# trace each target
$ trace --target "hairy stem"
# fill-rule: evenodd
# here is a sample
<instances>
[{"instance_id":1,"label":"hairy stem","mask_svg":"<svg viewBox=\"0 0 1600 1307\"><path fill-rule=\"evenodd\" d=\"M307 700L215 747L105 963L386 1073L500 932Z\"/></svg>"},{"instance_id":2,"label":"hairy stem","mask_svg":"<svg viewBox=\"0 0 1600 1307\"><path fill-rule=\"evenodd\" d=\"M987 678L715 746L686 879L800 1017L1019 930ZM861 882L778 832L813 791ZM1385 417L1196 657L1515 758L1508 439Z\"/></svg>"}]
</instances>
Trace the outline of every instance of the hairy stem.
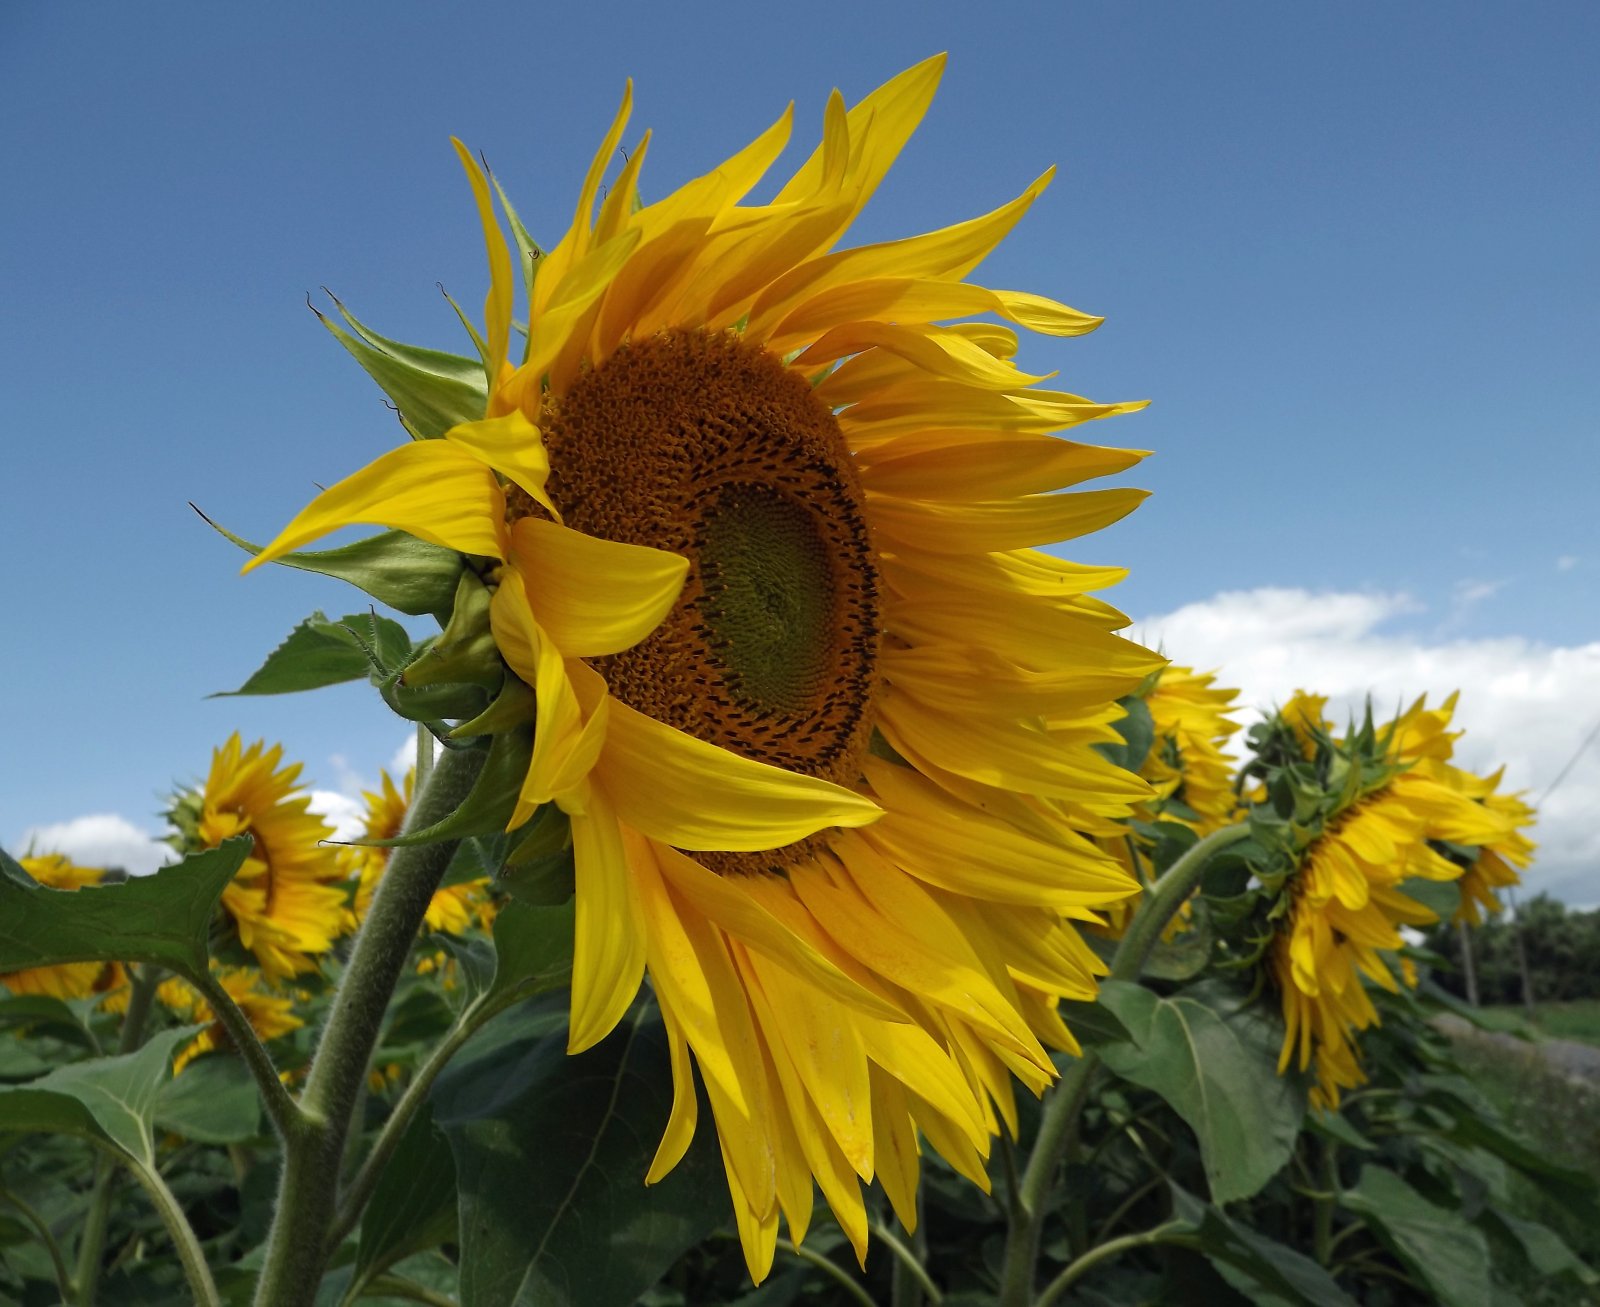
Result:
<instances>
[{"instance_id":1,"label":"hairy stem","mask_svg":"<svg viewBox=\"0 0 1600 1307\"><path fill-rule=\"evenodd\" d=\"M1198 1243L1189 1231L1193 1228L1182 1222L1171 1222L1145 1232L1122 1237L1101 1244L1085 1253L1070 1264L1050 1283L1037 1300L1035 1307L1048 1307L1062 1296L1068 1288L1096 1265L1137 1247L1160 1243Z\"/></svg>"},{"instance_id":2,"label":"hairy stem","mask_svg":"<svg viewBox=\"0 0 1600 1307\"><path fill-rule=\"evenodd\" d=\"M302 1114L282 1083L273 1060L243 1012L214 975L207 971L186 977L202 995L218 1021L224 1028L254 1080L271 1124L282 1139L286 1139L303 1125Z\"/></svg>"},{"instance_id":3,"label":"hairy stem","mask_svg":"<svg viewBox=\"0 0 1600 1307\"><path fill-rule=\"evenodd\" d=\"M1031 1301L1043 1223L1062 1158L1076 1137L1078 1121L1100 1061L1094 1049L1086 1049L1045 1096L1039 1132L1023 1175L1015 1211L1009 1223L1001 1278L1000 1307L1025 1307ZM1212 833L1187 850L1147 891L1113 956L1111 979L1137 982L1147 959L1168 923L1197 887L1211 857L1247 836L1249 826L1240 822Z\"/></svg>"},{"instance_id":4,"label":"hairy stem","mask_svg":"<svg viewBox=\"0 0 1600 1307\"><path fill-rule=\"evenodd\" d=\"M836 1263L826 1257L780 1236L775 1243L777 1248L820 1269L847 1291L848 1295L863 1307L878 1307L865 1288Z\"/></svg>"},{"instance_id":5,"label":"hairy stem","mask_svg":"<svg viewBox=\"0 0 1600 1307\"><path fill-rule=\"evenodd\" d=\"M335 1220L339 1170L352 1115L385 1012L429 902L459 842L448 841L395 849L358 935L315 1054L301 1102L303 1125L285 1140L284 1170L256 1298L257 1307L296 1307L313 1302L326 1262L326 1233ZM482 766L482 751L446 750L414 798L406 829L430 827L457 809L469 792Z\"/></svg>"},{"instance_id":6,"label":"hairy stem","mask_svg":"<svg viewBox=\"0 0 1600 1307\"><path fill-rule=\"evenodd\" d=\"M5 1203L15 1208L28 1224L32 1225L48 1253L63 1302L70 1302L72 1298L72 1280L59 1244L49 1226L33 1207L14 1194L0 1190L0 1203Z\"/></svg>"},{"instance_id":7,"label":"hairy stem","mask_svg":"<svg viewBox=\"0 0 1600 1307\"><path fill-rule=\"evenodd\" d=\"M96 1297L117 1170L111 1157L101 1156L96 1162L90 1201L79 1246L74 1278L75 1300L79 1307L91 1307ZM148 965L129 968L130 990L128 1006L124 1015L117 1050L119 1055L131 1054L142 1044L145 1026L160 978L160 968Z\"/></svg>"}]
</instances>

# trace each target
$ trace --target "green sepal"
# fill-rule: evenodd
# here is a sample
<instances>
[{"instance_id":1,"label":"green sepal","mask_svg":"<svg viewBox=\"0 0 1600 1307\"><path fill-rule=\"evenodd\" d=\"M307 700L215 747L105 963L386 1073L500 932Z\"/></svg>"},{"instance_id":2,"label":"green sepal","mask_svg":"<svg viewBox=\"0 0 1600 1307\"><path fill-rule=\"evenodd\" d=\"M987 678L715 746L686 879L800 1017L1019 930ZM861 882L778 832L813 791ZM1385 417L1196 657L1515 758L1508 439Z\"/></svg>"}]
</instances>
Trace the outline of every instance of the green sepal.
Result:
<instances>
[{"instance_id":1,"label":"green sepal","mask_svg":"<svg viewBox=\"0 0 1600 1307\"><path fill-rule=\"evenodd\" d=\"M537 268L545 253L532 238L496 177L490 172L489 177L509 224L518 252L528 298L531 304Z\"/></svg>"},{"instance_id":2,"label":"green sepal","mask_svg":"<svg viewBox=\"0 0 1600 1307\"><path fill-rule=\"evenodd\" d=\"M253 847L250 837L239 837L143 876L116 884L86 887L69 892L41 887L14 861L0 851L0 972L70 962L97 961L140 961L167 966L188 977L205 974L208 966L207 938L218 899Z\"/></svg>"},{"instance_id":3,"label":"green sepal","mask_svg":"<svg viewBox=\"0 0 1600 1307\"><path fill-rule=\"evenodd\" d=\"M481 713L455 727L450 733L451 739L465 739L488 734L497 734L533 723L536 713L536 697L534 691L515 675L506 674L498 696Z\"/></svg>"},{"instance_id":4,"label":"green sepal","mask_svg":"<svg viewBox=\"0 0 1600 1307\"><path fill-rule=\"evenodd\" d=\"M381 336L359 323L331 293L341 318L356 332L352 335L311 305L319 320L355 358L394 403L406 428L419 438L437 438L452 427L483 418L488 398L481 365L451 354L401 345Z\"/></svg>"},{"instance_id":5,"label":"green sepal","mask_svg":"<svg viewBox=\"0 0 1600 1307\"><path fill-rule=\"evenodd\" d=\"M358 680L369 672L368 656L350 626L359 620L358 616L348 617L339 622L331 622L318 610L298 624L239 689L208 696L261 695L298 692Z\"/></svg>"},{"instance_id":6,"label":"green sepal","mask_svg":"<svg viewBox=\"0 0 1600 1307\"><path fill-rule=\"evenodd\" d=\"M433 826L388 838L359 838L349 843L370 847L407 847L505 831L513 813L532 755L532 733L529 729L495 734L490 743L483 769L468 796L456 810Z\"/></svg>"},{"instance_id":7,"label":"green sepal","mask_svg":"<svg viewBox=\"0 0 1600 1307\"><path fill-rule=\"evenodd\" d=\"M1143 766L1155 742L1154 724L1148 707L1143 699L1135 696L1126 696L1117 701L1126 714L1111 726L1123 738L1120 744L1098 744L1091 746L1107 760L1127 771L1137 774Z\"/></svg>"},{"instance_id":8,"label":"green sepal","mask_svg":"<svg viewBox=\"0 0 1600 1307\"><path fill-rule=\"evenodd\" d=\"M400 684L409 690L447 682L471 684L490 691L497 691L505 677L505 668L490 627L490 592L475 572L464 568L458 579L449 620L441 634L427 644L400 675Z\"/></svg>"},{"instance_id":9,"label":"green sepal","mask_svg":"<svg viewBox=\"0 0 1600 1307\"><path fill-rule=\"evenodd\" d=\"M566 815L553 802L543 806L523 829L528 832L506 858L497 883L519 901L538 906L556 905L568 901L575 891L575 865L570 836L570 823Z\"/></svg>"},{"instance_id":10,"label":"green sepal","mask_svg":"<svg viewBox=\"0 0 1600 1307\"><path fill-rule=\"evenodd\" d=\"M387 530L347 545L323 551L296 551L272 560L281 565L346 581L387 606L410 616L435 615L444 623L464 563L460 554L397 530ZM263 547L240 538L195 508L202 519L222 536L252 556L261 554Z\"/></svg>"}]
</instances>

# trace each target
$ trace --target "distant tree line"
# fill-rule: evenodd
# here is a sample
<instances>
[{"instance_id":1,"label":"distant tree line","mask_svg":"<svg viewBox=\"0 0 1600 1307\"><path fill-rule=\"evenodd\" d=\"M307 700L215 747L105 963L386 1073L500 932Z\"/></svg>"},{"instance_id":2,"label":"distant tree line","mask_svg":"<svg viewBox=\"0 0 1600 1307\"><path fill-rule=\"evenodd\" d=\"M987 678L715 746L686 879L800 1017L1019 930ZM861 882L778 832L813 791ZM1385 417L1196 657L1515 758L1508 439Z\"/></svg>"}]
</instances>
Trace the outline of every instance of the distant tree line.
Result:
<instances>
[{"instance_id":1,"label":"distant tree line","mask_svg":"<svg viewBox=\"0 0 1600 1307\"><path fill-rule=\"evenodd\" d=\"M1518 961L1516 931L1520 930L1535 1002L1600 998L1600 910L1573 911L1544 893L1519 904L1514 924L1506 914L1470 931L1480 1004L1489 1005L1522 1002L1522 979ZM1453 925L1441 924L1429 932L1428 947L1449 959L1451 967L1436 969L1434 978L1449 991L1465 998L1467 992L1462 962L1460 933Z\"/></svg>"}]
</instances>

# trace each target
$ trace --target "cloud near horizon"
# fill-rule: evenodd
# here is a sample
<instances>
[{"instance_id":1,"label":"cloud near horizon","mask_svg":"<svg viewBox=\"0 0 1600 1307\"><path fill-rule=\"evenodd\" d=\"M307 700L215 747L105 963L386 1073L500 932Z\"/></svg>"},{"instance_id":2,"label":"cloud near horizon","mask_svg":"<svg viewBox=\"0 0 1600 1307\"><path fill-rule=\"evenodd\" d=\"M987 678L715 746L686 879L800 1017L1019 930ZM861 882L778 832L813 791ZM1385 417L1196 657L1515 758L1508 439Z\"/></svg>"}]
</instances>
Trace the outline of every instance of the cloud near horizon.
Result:
<instances>
[{"instance_id":1,"label":"cloud near horizon","mask_svg":"<svg viewBox=\"0 0 1600 1307\"><path fill-rule=\"evenodd\" d=\"M1570 761L1571 769L1543 806L1533 834L1540 847L1525 882L1532 892L1547 891L1576 907L1600 906L1600 742L1573 756L1600 718L1600 643L1555 647L1521 637L1445 638L1397 630L1398 619L1426 610L1407 594L1266 588L1227 592L1136 623L1133 634L1181 664L1220 671L1220 683L1239 688L1240 720L1248 723L1301 688L1330 696L1329 713L1337 722L1361 713L1369 695L1380 721L1425 692L1434 703L1455 690L1462 692L1453 725L1465 733L1456 746L1457 762L1482 774L1506 766L1505 787L1538 799Z\"/></svg>"}]
</instances>

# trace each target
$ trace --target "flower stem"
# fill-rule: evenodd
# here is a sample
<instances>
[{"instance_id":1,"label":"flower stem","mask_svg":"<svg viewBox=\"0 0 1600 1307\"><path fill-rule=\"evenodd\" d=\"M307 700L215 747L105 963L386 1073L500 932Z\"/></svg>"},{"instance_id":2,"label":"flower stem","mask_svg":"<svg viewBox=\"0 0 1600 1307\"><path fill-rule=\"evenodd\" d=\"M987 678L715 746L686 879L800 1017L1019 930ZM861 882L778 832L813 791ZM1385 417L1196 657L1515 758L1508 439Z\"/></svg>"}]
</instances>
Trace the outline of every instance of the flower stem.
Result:
<instances>
[{"instance_id":1,"label":"flower stem","mask_svg":"<svg viewBox=\"0 0 1600 1307\"><path fill-rule=\"evenodd\" d=\"M1183 1222L1170 1222L1151 1230L1109 1241L1089 1250L1066 1267L1050 1284L1038 1298L1035 1307L1048 1307L1064 1294L1068 1288L1096 1265L1133 1248L1159 1243L1196 1243L1191 1227Z\"/></svg>"},{"instance_id":2,"label":"flower stem","mask_svg":"<svg viewBox=\"0 0 1600 1307\"><path fill-rule=\"evenodd\" d=\"M334 1221L340 1165L353 1111L385 1012L429 902L455 852L458 840L395 849L358 935L315 1054L301 1102L302 1123L285 1141L284 1169L256 1298L257 1307L296 1307L313 1302L327 1260L326 1233ZM454 812L469 793L483 764L482 751L450 749L439 759L413 801L406 829L424 829Z\"/></svg>"},{"instance_id":3,"label":"flower stem","mask_svg":"<svg viewBox=\"0 0 1600 1307\"><path fill-rule=\"evenodd\" d=\"M100 1156L96 1162L90 1201L79 1246L74 1278L75 1300L79 1307L92 1307L97 1291L116 1176L115 1164L110 1156ZM119 1055L131 1054L142 1044L144 1029L160 978L160 969L148 964L129 968L130 984L129 1003L123 1018L117 1050Z\"/></svg>"},{"instance_id":4,"label":"flower stem","mask_svg":"<svg viewBox=\"0 0 1600 1307\"><path fill-rule=\"evenodd\" d=\"M303 1125L302 1114L280 1079L274 1062L245 1015L224 987L208 970L188 977L191 984L202 994L218 1021L224 1028L254 1080L270 1121L281 1138L286 1139Z\"/></svg>"},{"instance_id":5,"label":"flower stem","mask_svg":"<svg viewBox=\"0 0 1600 1307\"><path fill-rule=\"evenodd\" d=\"M1000 1307L1026 1307L1031 1300L1043 1222L1062 1157L1077 1134L1077 1124L1100 1061L1094 1049L1086 1049L1045 1096L1039 1130L1023 1176L1008 1230L1001 1281ZM1212 833L1187 850L1147 891L1113 958L1110 978L1137 983L1147 959L1168 923L1196 889L1211 857L1247 836L1249 826L1240 822Z\"/></svg>"}]
</instances>

